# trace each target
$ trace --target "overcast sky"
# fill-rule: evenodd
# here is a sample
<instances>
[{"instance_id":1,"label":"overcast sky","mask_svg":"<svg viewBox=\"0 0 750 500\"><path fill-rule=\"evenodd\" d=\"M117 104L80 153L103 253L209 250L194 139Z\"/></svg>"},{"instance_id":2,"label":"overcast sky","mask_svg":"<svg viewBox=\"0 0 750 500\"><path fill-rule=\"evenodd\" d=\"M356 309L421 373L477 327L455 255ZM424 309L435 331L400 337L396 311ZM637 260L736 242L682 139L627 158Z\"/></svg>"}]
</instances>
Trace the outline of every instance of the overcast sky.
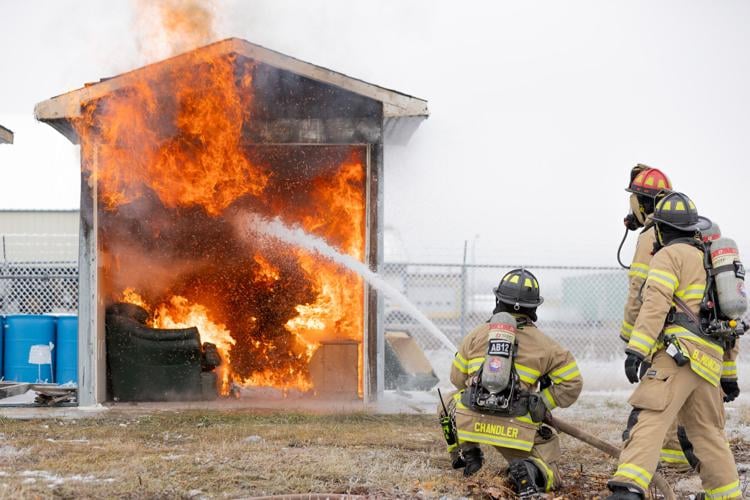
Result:
<instances>
[{"instance_id":1,"label":"overcast sky","mask_svg":"<svg viewBox=\"0 0 750 500\"><path fill-rule=\"evenodd\" d=\"M694 199L701 213L719 221L725 234L736 239L744 252L750 251L750 236L746 221L746 191L750 183L750 1L592 1L482 2L379 0L366 1L336 0L238 0L218 2L219 38L236 36L320 65L428 100L431 114L405 146L386 145L386 222L398 229L410 259L458 261L466 239L479 262L496 263L613 265L627 207L625 188L631 166L640 162L664 168L676 186ZM78 150L50 127L32 121L35 103L143 64L138 52L131 1L0 0L0 123L16 131L16 145L0 147L0 208L68 208L78 206Z\"/></svg>"}]
</instances>

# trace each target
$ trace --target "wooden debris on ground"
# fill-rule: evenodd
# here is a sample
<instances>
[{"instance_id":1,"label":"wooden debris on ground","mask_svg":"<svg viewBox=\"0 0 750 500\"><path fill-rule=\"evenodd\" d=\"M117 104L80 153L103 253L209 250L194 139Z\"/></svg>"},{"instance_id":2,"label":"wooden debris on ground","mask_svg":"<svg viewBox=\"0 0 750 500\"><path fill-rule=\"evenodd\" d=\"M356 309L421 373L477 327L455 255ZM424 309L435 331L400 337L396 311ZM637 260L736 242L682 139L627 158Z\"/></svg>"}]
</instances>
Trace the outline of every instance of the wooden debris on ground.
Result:
<instances>
[{"instance_id":1,"label":"wooden debris on ground","mask_svg":"<svg viewBox=\"0 0 750 500\"><path fill-rule=\"evenodd\" d=\"M76 388L69 388L59 387L57 388L52 388L36 389L37 394L34 403L38 405L49 406L59 405L65 403L76 403Z\"/></svg>"}]
</instances>

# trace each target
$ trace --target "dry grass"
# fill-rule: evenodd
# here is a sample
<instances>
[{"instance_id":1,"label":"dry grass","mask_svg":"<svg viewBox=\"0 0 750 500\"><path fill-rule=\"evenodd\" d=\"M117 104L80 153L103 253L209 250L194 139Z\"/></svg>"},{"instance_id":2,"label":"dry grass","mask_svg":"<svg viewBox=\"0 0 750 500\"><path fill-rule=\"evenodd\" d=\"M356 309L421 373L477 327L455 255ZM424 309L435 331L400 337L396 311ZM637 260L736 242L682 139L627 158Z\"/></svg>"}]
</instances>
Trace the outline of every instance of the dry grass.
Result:
<instances>
[{"instance_id":1,"label":"dry grass","mask_svg":"<svg viewBox=\"0 0 750 500\"><path fill-rule=\"evenodd\" d=\"M501 474L504 464L498 453L489 450L487 466L474 478L465 481L459 472L452 471L434 417L422 415L379 416L362 414L328 416L308 414L257 413L248 410L151 412L146 414L114 410L101 417L76 420L3 420L0 444L0 495L9 498L160 498L243 497L289 493L325 492L361 494L376 498L448 497L501 498L508 495ZM563 469L568 479L560 498L592 498L601 492L615 462L571 438L563 437L568 460ZM600 418L582 424L590 431L611 439L619 433L619 420ZM738 462L750 462L750 445L737 441Z\"/></svg>"}]
</instances>

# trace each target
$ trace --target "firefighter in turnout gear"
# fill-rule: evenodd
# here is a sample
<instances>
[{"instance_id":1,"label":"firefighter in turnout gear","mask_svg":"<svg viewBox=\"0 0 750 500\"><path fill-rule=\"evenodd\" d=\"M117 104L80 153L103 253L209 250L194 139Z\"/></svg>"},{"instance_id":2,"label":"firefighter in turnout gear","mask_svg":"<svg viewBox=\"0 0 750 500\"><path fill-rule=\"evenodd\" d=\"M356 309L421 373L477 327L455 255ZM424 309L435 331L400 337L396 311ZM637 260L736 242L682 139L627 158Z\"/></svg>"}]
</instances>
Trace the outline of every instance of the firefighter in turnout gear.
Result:
<instances>
[{"instance_id":1,"label":"firefighter in turnout gear","mask_svg":"<svg viewBox=\"0 0 750 500\"><path fill-rule=\"evenodd\" d=\"M624 317L620 331L620 337L625 343L629 342L632 330L641 305L641 289L647 277L656 239L653 220L653 214L656 194L672 190L672 184L664 173L657 169L639 163L631 170L630 183L626 191L631 192L630 201L631 212L625 219L625 225L630 230L642 229L638 237L634 256L628 274L628 293L624 310ZM687 466L691 461L695 466L695 459L692 455L689 460L682 448L678 435L682 435L686 449L690 450L691 446L684 436L684 430L678 427L678 422L674 421L667 433L661 451L660 459L662 463L680 467ZM627 430L622 437L627 439ZM636 418L633 414L629 420Z\"/></svg>"},{"instance_id":2,"label":"firefighter in turnout gear","mask_svg":"<svg viewBox=\"0 0 750 500\"><path fill-rule=\"evenodd\" d=\"M641 305L640 290L647 277L656 239L653 220L654 200L658 192L671 190L671 184L668 178L659 170L639 164L631 170L631 182L626 190L631 193L630 200L631 211L625 219L625 225L631 230L642 229L639 235L634 256L628 273L629 283L628 295L625 307L624 316L620 332L620 338L626 343L630 340L630 336Z\"/></svg>"},{"instance_id":3,"label":"firefighter in turnout gear","mask_svg":"<svg viewBox=\"0 0 750 500\"><path fill-rule=\"evenodd\" d=\"M523 498L555 489L561 482L556 464L561 454L558 436L552 428L542 423L547 412L557 407L567 407L576 401L584 383L573 355L540 331L533 322L537 320L536 309L543 302L537 279L526 269L516 269L504 275L495 290L496 304L491 320L477 327L463 339L453 361L450 378L458 391L444 397L438 410L454 468L462 468L465 476L474 475L483 465L483 455L480 445L494 446L509 463L509 478L516 492Z\"/></svg>"},{"instance_id":4,"label":"firefighter in turnout gear","mask_svg":"<svg viewBox=\"0 0 750 500\"><path fill-rule=\"evenodd\" d=\"M652 363L628 401L636 411L616 471L608 484L613 493L609 499L644 499L660 456L660 444L672 422L679 416L700 462L698 470L707 498L740 498L741 493L736 466L724 433L724 414L721 385L724 362L733 357L731 349L725 353L726 343L696 327L687 328L672 304L683 302L693 316L699 316L707 282L707 273L704 264L704 247L698 233L711 225L707 218L700 217L693 202L684 194L673 192L658 200L653 216L658 250L651 261L642 293L642 304L628 341L625 367L626 375L632 384L639 381L640 365L644 362Z\"/></svg>"}]
</instances>

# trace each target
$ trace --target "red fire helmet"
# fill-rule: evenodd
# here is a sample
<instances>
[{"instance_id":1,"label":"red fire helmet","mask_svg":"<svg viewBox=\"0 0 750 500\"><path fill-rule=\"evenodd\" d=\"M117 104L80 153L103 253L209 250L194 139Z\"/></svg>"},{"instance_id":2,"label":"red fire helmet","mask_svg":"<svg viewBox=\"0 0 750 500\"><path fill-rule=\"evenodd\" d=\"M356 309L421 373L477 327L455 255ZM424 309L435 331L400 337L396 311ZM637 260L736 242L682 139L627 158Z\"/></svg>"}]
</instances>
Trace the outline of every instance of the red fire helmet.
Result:
<instances>
[{"instance_id":1,"label":"red fire helmet","mask_svg":"<svg viewBox=\"0 0 750 500\"><path fill-rule=\"evenodd\" d=\"M671 183L666 175L658 169L639 164L631 171L631 182L626 191L646 196L653 197L661 191L671 191L672 187Z\"/></svg>"}]
</instances>

